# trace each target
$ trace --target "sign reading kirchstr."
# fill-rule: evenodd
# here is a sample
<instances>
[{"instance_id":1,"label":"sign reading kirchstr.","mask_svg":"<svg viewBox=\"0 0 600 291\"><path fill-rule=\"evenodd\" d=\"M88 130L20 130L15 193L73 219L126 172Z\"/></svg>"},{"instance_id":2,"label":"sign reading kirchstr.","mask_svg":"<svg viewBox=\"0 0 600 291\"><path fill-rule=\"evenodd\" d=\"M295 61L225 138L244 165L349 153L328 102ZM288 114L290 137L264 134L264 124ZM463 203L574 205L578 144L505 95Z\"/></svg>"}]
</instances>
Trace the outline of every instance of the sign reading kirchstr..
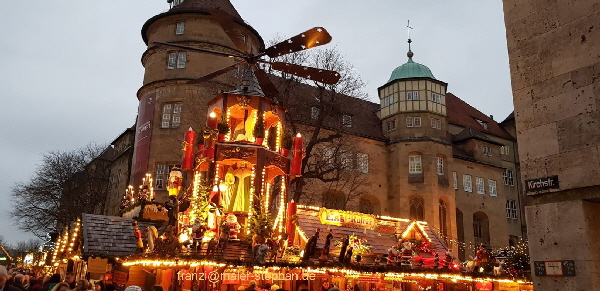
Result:
<instances>
[{"instance_id":1,"label":"sign reading kirchstr.","mask_svg":"<svg viewBox=\"0 0 600 291\"><path fill-rule=\"evenodd\" d=\"M559 183L558 176L556 175L554 176L525 180L526 193L527 192L536 192L551 189L558 189L559 187Z\"/></svg>"}]
</instances>

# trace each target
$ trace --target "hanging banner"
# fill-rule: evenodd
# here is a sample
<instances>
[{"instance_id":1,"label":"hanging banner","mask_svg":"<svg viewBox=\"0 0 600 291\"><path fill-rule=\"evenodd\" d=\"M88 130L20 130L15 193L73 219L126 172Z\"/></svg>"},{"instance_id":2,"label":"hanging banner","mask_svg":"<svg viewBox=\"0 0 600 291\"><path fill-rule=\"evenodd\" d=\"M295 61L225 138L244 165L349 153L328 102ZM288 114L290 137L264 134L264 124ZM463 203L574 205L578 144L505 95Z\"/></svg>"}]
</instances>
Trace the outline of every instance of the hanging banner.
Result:
<instances>
[{"instance_id":1,"label":"hanging banner","mask_svg":"<svg viewBox=\"0 0 600 291\"><path fill-rule=\"evenodd\" d=\"M149 167L150 146L152 135L152 124L154 117L154 111L156 99L156 93L150 93L145 95L140 99L139 106L138 120L137 120L134 145L134 151L132 159L131 176L131 180L134 183L140 183L147 172ZM136 188L137 184L133 184Z\"/></svg>"},{"instance_id":2,"label":"hanging banner","mask_svg":"<svg viewBox=\"0 0 600 291\"><path fill-rule=\"evenodd\" d=\"M88 258L88 270L86 270L90 273L100 273L104 274L106 271L108 260L97 257L98 258L90 258L92 257Z\"/></svg>"}]
</instances>

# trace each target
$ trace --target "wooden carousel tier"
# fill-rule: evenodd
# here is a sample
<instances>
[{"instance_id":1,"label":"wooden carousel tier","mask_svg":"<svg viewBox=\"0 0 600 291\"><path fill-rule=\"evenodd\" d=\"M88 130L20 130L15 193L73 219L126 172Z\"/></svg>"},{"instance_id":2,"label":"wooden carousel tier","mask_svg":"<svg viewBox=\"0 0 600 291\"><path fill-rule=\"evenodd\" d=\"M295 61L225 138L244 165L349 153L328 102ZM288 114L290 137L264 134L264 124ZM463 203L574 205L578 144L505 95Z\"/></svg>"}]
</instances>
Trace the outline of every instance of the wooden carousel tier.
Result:
<instances>
[{"instance_id":1,"label":"wooden carousel tier","mask_svg":"<svg viewBox=\"0 0 600 291\"><path fill-rule=\"evenodd\" d=\"M216 157L215 161L238 160L243 160L256 165L260 162L264 163L264 167L272 166L276 166L286 172L289 171L290 163L290 159L276 152L270 150L262 146L251 144L222 142L224 143L218 143Z\"/></svg>"}]
</instances>

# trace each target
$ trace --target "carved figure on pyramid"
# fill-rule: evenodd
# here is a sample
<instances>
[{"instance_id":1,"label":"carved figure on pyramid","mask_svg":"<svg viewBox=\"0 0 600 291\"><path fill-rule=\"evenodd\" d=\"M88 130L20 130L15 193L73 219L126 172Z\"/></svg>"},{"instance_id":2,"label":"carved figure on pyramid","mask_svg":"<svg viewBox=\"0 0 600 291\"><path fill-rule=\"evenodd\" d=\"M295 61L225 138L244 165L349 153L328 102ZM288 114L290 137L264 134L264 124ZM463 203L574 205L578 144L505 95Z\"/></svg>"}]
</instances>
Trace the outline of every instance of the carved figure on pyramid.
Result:
<instances>
[{"instance_id":1,"label":"carved figure on pyramid","mask_svg":"<svg viewBox=\"0 0 600 291\"><path fill-rule=\"evenodd\" d=\"M169 175L168 186L168 188L169 196L173 196L177 197L182 187L183 174L182 173L179 167L173 167Z\"/></svg>"},{"instance_id":2,"label":"carved figure on pyramid","mask_svg":"<svg viewBox=\"0 0 600 291\"><path fill-rule=\"evenodd\" d=\"M231 213L226 216L225 220L229 227L229 240L236 240L238 239L238 235L241 228L241 226L238 222L238 221L237 217L233 214Z\"/></svg>"}]
</instances>

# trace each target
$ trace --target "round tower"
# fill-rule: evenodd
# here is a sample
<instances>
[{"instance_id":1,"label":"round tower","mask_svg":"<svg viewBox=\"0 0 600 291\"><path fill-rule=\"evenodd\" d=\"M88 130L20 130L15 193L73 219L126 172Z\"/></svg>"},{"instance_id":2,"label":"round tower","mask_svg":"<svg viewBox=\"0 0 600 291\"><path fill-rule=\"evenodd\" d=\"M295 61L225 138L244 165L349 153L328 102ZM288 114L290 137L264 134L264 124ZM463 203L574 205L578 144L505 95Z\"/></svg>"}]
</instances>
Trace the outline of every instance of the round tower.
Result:
<instances>
[{"instance_id":1,"label":"round tower","mask_svg":"<svg viewBox=\"0 0 600 291\"><path fill-rule=\"evenodd\" d=\"M207 103L220 92L234 89L237 82L234 78L236 71L202 82L189 82L233 64L235 59L212 54L179 49L159 44L161 42L209 50L217 52L240 53L260 50L265 46L262 38L250 25L246 24L229 0L179 0L172 3L170 9L149 19L142 27L142 37L147 46L141 60L145 70L143 84L137 93L139 104L131 172L131 184L138 186L147 172L154 177L157 201L163 201L167 197L166 188L169 171L174 166L180 166L182 157L181 146L185 132L190 127L197 129L203 128L206 122Z\"/></svg>"},{"instance_id":2,"label":"round tower","mask_svg":"<svg viewBox=\"0 0 600 291\"><path fill-rule=\"evenodd\" d=\"M407 62L394 69L388 82L379 88L380 105L379 116L382 121L383 131L390 141L388 148L391 162L387 164L390 176L388 195L392 211L391 215L426 221L439 230L443 236L456 237L455 194L452 184L453 178L450 167L452 159L452 144L447 132L446 107L445 98L447 83L437 80L427 66L413 61L414 54L409 47Z\"/></svg>"}]
</instances>

